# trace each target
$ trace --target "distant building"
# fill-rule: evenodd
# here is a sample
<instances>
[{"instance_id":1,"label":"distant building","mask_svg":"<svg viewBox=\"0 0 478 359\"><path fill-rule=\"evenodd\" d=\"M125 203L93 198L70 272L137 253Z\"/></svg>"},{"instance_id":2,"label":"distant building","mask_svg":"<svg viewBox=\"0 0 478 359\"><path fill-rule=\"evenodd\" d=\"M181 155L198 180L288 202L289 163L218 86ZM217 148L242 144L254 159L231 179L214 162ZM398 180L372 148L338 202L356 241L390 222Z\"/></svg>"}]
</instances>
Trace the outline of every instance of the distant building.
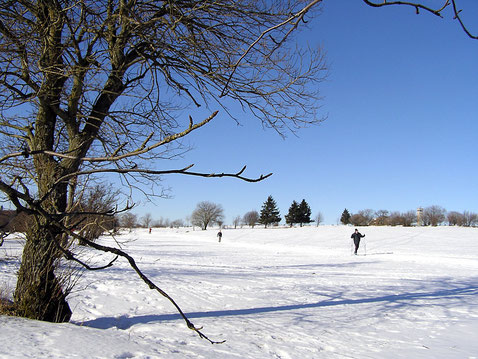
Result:
<instances>
[{"instance_id":1,"label":"distant building","mask_svg":"<svg viewBox=\"0 0 478 359\"><path fill-rule=\"evenodd\" d=\"M419 207L417 209L417 226L422 226L423 224L423 208Z\"/></svg>"}]
</instances>

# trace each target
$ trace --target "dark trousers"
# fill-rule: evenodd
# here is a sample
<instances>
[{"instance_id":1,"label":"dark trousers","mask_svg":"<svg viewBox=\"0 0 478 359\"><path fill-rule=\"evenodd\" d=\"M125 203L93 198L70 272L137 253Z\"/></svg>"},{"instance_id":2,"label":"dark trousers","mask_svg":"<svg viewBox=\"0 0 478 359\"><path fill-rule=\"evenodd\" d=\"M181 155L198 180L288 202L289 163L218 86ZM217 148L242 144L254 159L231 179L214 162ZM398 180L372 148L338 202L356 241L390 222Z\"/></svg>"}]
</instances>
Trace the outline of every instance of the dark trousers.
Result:
<instances>
[{"instance_id":1,"label":"dark trousers","mask_svg":"<svg viewBox=\"0 0 478 359\"><path fill-rule=\"evenodd\" d=\"M354 253L357 254L358 248L359 250L360 239L358 238L354 238L354 241L355 249Z\"/></svg>"}]
</instances>

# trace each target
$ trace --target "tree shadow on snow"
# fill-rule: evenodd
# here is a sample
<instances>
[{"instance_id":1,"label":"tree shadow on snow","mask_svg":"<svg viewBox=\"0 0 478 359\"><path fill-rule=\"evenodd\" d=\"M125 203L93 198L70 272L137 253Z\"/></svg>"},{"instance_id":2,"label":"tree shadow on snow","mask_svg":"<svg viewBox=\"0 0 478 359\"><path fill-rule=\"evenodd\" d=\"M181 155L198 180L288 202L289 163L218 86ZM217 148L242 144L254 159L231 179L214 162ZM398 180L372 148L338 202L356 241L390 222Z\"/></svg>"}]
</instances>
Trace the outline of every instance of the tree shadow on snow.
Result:
<instances>
[{"instance_id":1,"label":"tree shadow on snow","mask_svg":"<svg viewBox=\"0 0 478 359\"><path fill-rule=\"evenodd\" d=\"M403 307L429 305L435 304L447 307L443 302L436 302L440 300L448 300L450 306L455 305L457 301L466 304L468 300L478 295L478 285L476 280L471 283L463 283L458 287L428 291L407 292L403 293L358 299L341 299L340 295L334 299L321 301L313 303L273 306L239 309L222 310L214 311L192 312L186 313L186 316L191 319L200 318L240 316L245 316L269 313L283 312L307 309L376 303L386 306ZM145 315L130 317L126 316L114 317L103 317L83 322L76 322L75 324L100 329L118 328L123 330L128 329L137 324L144 324L156 322L183 320L179 314L165 314L163 315ZM474 304L470 303L470 307Z\"/></svg>"}]
</instances>

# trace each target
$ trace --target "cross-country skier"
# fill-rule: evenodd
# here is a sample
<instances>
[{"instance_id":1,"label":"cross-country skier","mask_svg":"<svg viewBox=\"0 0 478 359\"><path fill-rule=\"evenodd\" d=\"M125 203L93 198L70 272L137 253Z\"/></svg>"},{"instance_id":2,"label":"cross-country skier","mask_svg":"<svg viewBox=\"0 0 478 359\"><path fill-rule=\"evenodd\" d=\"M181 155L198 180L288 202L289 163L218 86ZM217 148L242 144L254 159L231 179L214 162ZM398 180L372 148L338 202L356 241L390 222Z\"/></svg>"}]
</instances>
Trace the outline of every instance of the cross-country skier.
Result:
<instances>
[{"instance_id":1,"label":"cross-country skier","mask_svg":"<svg viewBox=\"0 0 478 359\"><path fill-rule=\"evenodd\" d=\"M221 242L222 237L222 233L220 229L218 233L217 232L218 242Z\"/></svg>"},{"instance_id":2,"label":"cross-country skier","mask_svg":"<svg viewBox=\"0 0 478 359\"><path fill-rule=\"evenodd\" d=\"M354 242L355 248L354 254L357 255L358 247L359 249L360 239L363 237L365 237L365 235L363 235L357 230L359 229L355 229L355 232L351 235L351 239L352 237Z\"/></svg>"}]
</instances>

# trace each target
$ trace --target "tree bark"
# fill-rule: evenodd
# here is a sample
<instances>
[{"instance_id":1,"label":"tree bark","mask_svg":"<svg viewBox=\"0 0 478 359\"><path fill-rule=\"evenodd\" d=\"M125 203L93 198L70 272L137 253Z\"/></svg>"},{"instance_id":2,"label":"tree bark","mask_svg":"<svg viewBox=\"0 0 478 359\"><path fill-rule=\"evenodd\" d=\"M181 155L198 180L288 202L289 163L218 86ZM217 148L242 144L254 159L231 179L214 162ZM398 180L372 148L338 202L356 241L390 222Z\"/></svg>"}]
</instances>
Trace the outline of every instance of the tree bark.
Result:
<instances>
[{"instance_id":1,"label":"tree bark","mask_svg":"<svg viewBox=\"0 0 478 359\"><path fill-rule=\"evenodd\" d=\"M68 322L72 313L66 299L68 292L65 287L68 276L61 278L57 273L63 253L58 245L67 246L62 240L64 236L61 230L48 219L36 214L26 233L26 242L23 250L22 259L17 279L17 284L14 296L14 305L17 312L21 316L33 319L52 322ZM49 193L46 199L42 202L41 206L45 212L51 215L64 212L67 204L67 183L59 184L54 190L49 191L56 178L63 173L61 168L50 158L44 155L35 155L34 163L39 175L37 180L40 197Z\"/></svg>"},{"instance_id":2,"label":"tree bark","mask_svg":"<svg viewBox=\"0 0 478 359\"><path fill-rule=\"evenodd\" d=\"M62 281L57 276L55 270L61 257L61 253L51 236L60 235L55 228L49 228L42 220L37 218L27 231L26 242L23 253L21 266L18 275L18 279L14 297L15 307L19 315L33 319L54 322L64 322L69 321L72 313L66 299L67 294L64 290Z\"/></svg>"}]
</instances>

